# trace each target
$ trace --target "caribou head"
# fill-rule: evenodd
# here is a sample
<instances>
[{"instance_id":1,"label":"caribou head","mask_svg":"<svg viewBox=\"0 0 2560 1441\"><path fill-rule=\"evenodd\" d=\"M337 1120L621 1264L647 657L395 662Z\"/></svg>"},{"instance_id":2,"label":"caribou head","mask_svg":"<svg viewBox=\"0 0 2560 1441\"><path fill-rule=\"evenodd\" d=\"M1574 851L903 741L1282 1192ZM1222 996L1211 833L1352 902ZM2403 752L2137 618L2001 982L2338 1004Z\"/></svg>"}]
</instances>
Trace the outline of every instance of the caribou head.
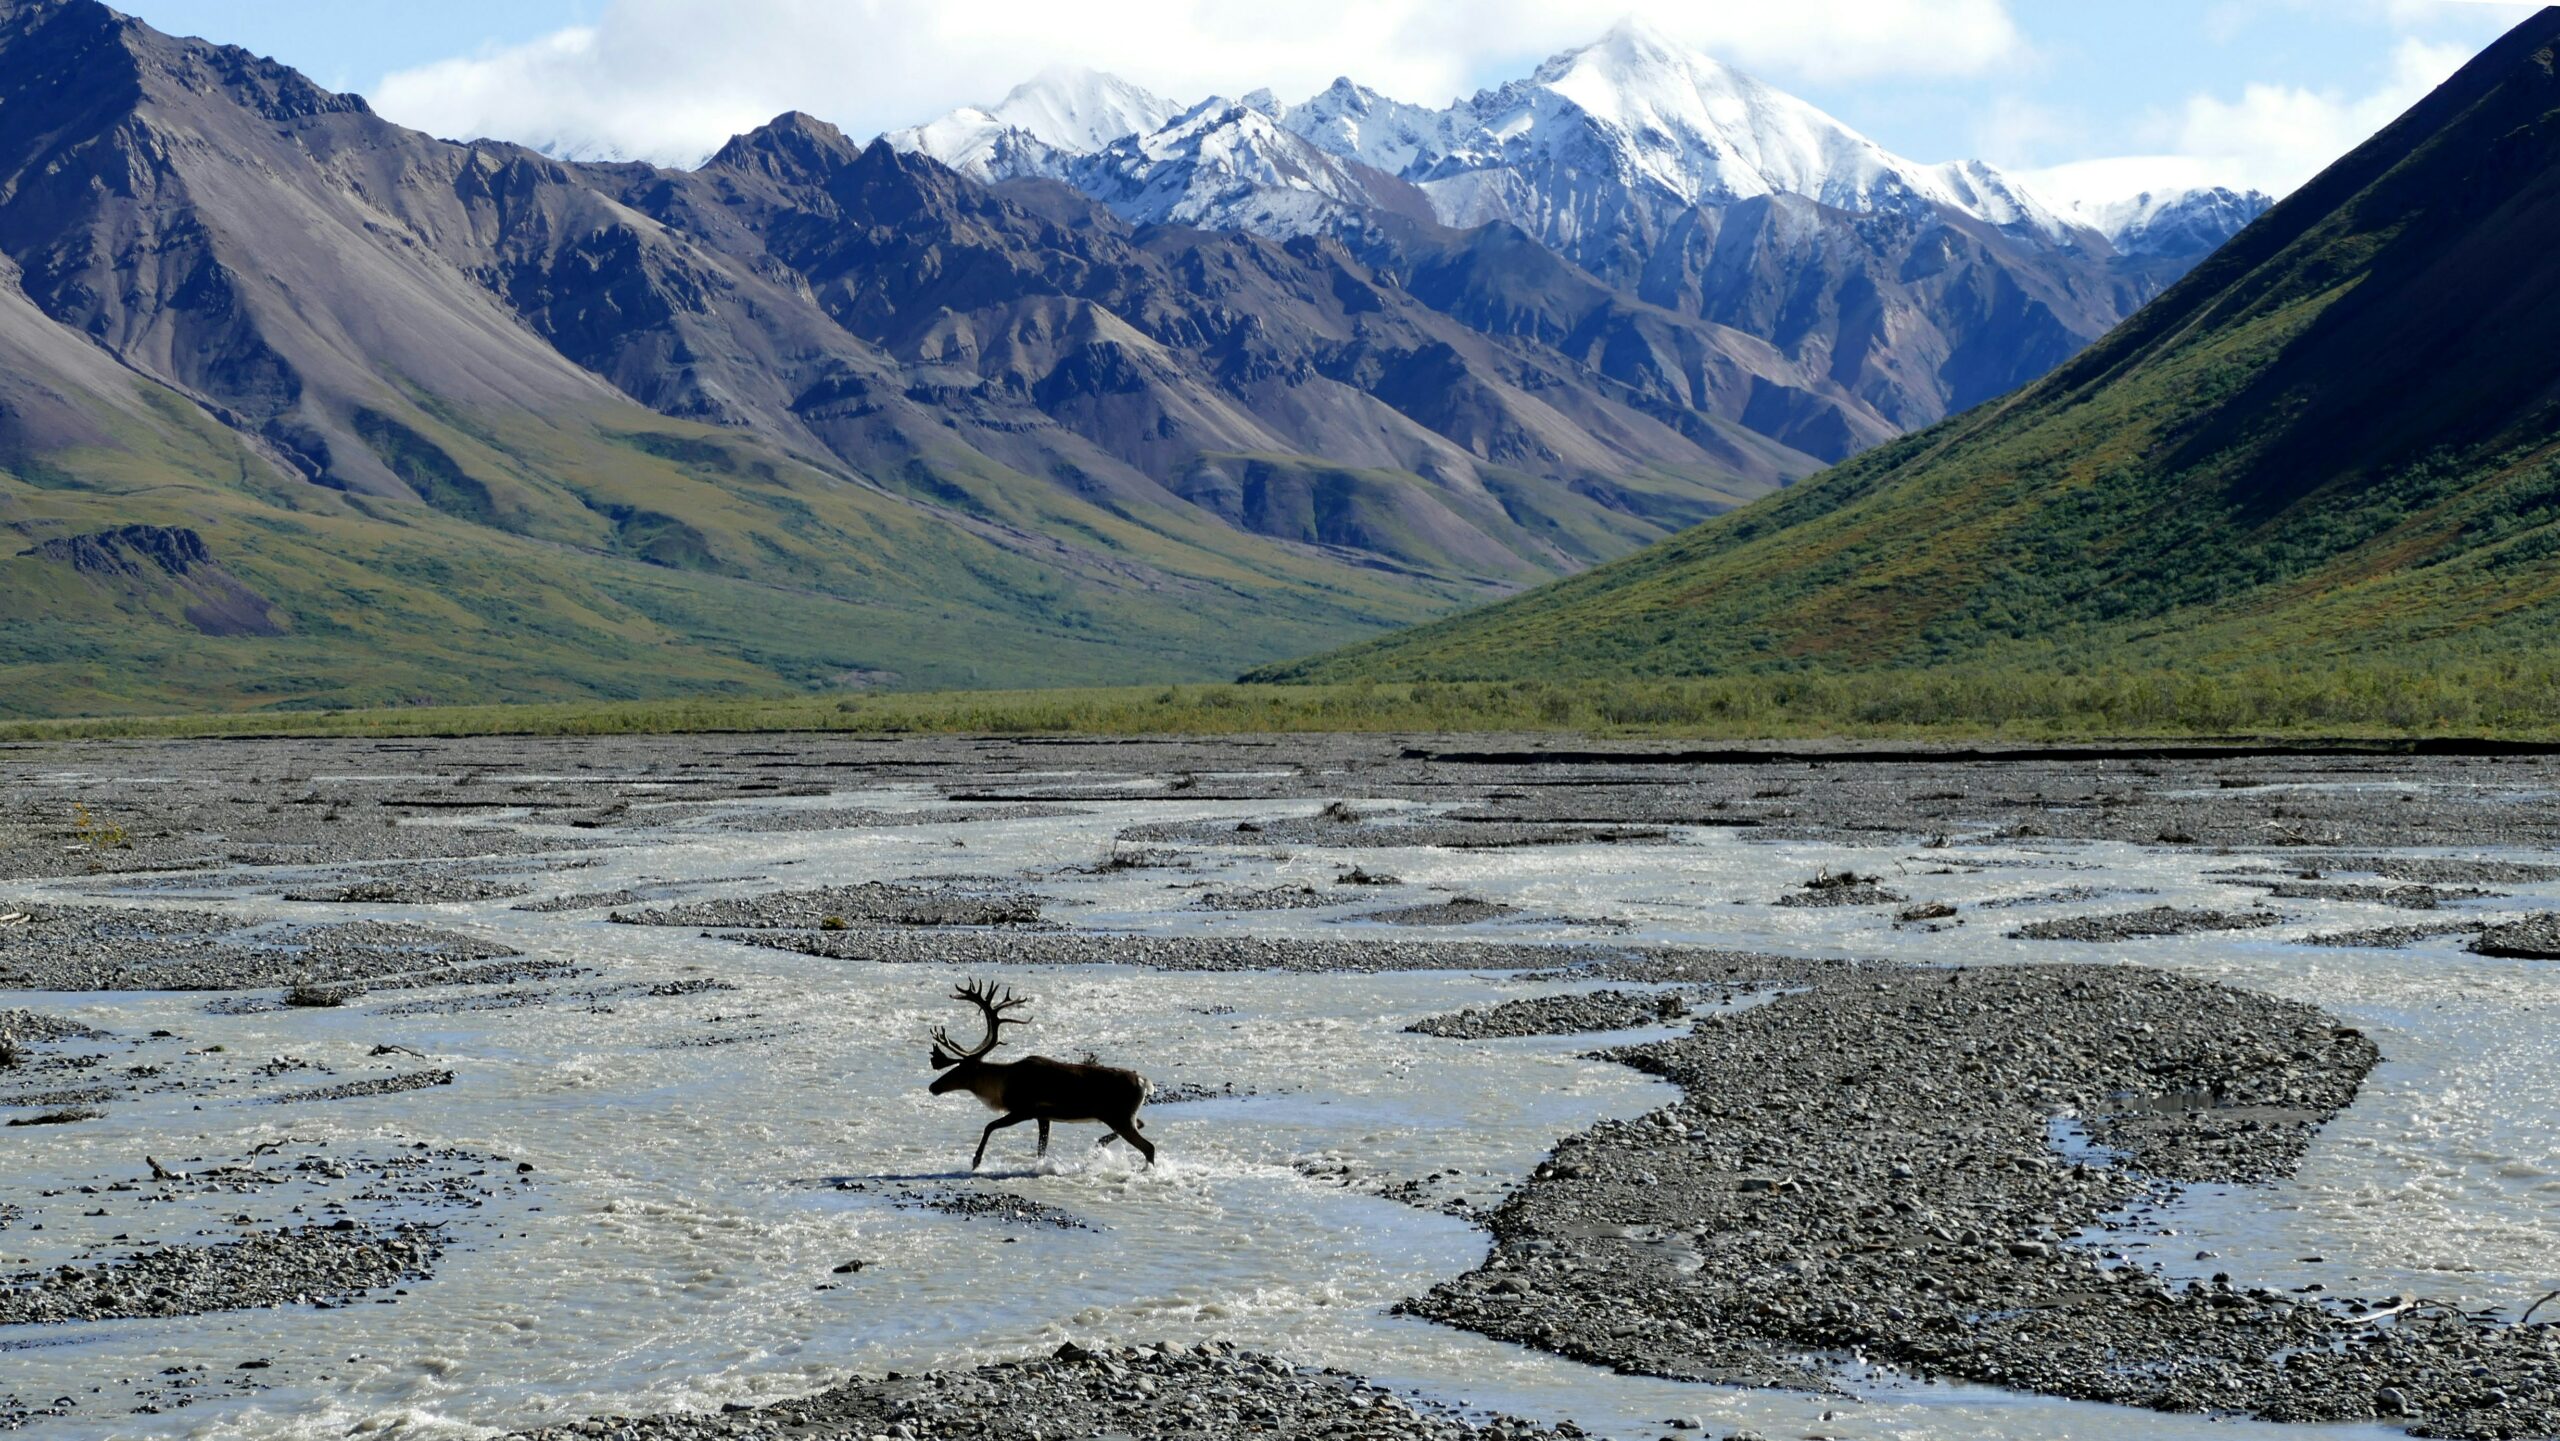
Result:
<instances>
[{"instance_id":1,"label":"caribou head","mask_svg":"<svg viewBox=\"0 0 2560 1441\"><path fill-rule=\"evenodd\" d=\"M1110 1128L1099 1144L1123 1138L1151 1165L1157 1149L1140 1134L1144 1124L1135 1115L1146 1098L1150 1083L1133 1071L1100 1065L1062 1062L1035 1055L1005 1063L985 1059L1000 1043L1003 1026L1020 1022L1019 1012L1031 1002L1008 989L971 980L953 993L953 998L975 1006L983 1018L986 1033L975 1046L964 1049L939 1026L932 1033L931 1066L940 1073L928 1087L935 1096L966 1089L999 1115L986 1126L970 1167L976 1170L995 1131L1029 1120L1039 1123L1039 1154L1046 1154L1052 1122L1098 1122Z\"/></svg>"}]
</instances>

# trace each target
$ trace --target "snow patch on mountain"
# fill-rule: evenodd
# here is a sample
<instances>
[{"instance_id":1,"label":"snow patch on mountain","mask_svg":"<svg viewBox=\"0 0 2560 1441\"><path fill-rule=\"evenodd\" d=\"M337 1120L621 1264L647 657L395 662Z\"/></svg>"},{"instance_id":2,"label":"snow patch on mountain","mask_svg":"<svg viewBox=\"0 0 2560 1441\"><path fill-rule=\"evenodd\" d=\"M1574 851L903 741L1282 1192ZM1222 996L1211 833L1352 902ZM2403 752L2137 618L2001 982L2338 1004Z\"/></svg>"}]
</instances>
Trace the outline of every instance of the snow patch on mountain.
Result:
<instances>
[{"instance_id":1,"label":"snow patch on mountain","mask_svg":"<svg viewBox=\"0 0 2560 1441\"><path fill-rule=\"evenodd\" d=\"M1092 153L1125 136L1155 130L1180 113L1182 107L1118 77L1081 67L1054 66L1015 88L993 107L962 107L925 124L887 133L885 137L895 148L924 153L977 180L994 180L1035 173L1062 174L1068 158Z\"/></svg>"},{"instance_id":2,"label":"snow patch on mountain","mask_svg":"<svg viewBox=\"0 0 2560 1441\"><path fill-rule=\"evenodd\" d=\"M1535 176L1551 211L1583 208L1554 192L1614 183L1677 205L1723 205L1779 193L1801 195L1835 208L1857 212L1908 211L1939 204L2005 228L2026 228L2060 239L2071 226L2014 178L1975 160L1928 167L1896 156L1820 109L1674 42L1640 22L1628 21L1591 44L1554 55L1526 79L1480 94L1451 112L1449 150L1413 177L1449 209L1454 224L1496 217L1483 212L1519 187L1486 183L1477 172L1507 168ZM1502 215L1537 229L1538 214Z\"/></svg>"},{"instance_id":3,"label":"snow patch on mountain","mask_svg":"<svg viewBox=\"0 0 2560 1441\"><path fill-rule=\"evenodd\" d=\"M2236 189L2216 183L2210 168L2187 157L2147 157L2135 156L2080 162L2033 173L2028 180L2037 192L2048 197L2062 213L2106 236L2119 251L2128 255L2191 254L2215 248L2274 206L2274 197L2255 189Z\"/></svg>"},{"instance_id":4,"label":"snow patch on mountain","mask_svg":"<svg viewBox=\"0 0 2560 1441\"><path fill-rule=\"evenodd\" d=\"M1170 223L1287 236L1322 231L1353 210L1381 202L1368 176L1282 125L1277 103L1264 91L1240 99L1210 98L1149 133L1125 136L1069 165L1063 177L1122 217L1137 223Z\"/></svg>"},{"instance_id":5,"label":"snow patch on mountain","mask_svg":"<svg viewBox=\"0 0 2560 1441\"><path fill-rule=\"evenodd\" d=\"M1401 175L1426 158L1434 157L1451 147L1451 113L1397 101L1343 77L1309 100L1280 112L1283 125L1327 153L1355 160L1389 174Z\"/></svg>"},{"instance_id":6,"label":"snow patch on mountain","mask_svg":"<svg viewBox=\"0 0 2560 1441\"><path fill-rule=\"evenodd\" d=\"M2238 192L2223 186L2179 191L2147 191L2117 200L2073 206L2070 213L2109 238L2119 252L2129 255L2192 254L2217 248L2273 206L2273 198L2258 190Z\"/></svg>"}]
</instances>

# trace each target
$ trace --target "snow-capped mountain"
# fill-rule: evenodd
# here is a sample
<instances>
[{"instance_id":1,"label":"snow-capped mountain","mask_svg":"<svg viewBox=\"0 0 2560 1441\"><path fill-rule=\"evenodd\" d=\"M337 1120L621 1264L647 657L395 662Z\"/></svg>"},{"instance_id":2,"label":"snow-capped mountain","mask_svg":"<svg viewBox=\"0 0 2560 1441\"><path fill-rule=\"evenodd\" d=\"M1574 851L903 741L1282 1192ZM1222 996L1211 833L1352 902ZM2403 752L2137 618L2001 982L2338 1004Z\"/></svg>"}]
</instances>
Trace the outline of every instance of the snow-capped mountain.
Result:
<instances>
[{"instance_id":1,"label":"snow-capped mountain","mask_svg":"<svg viewBox=\"0 0 2560 1441\"><path fill-rule=\"evenodd\" d=\"M2118 252L2130 256L2206 254L2274 206L2274 199L2258 189L2241 192L2217 186L2180 189L2146 190L2128 198L2071 204L2063 212L2107 237Z\"/></svg>"},{"instance_id":2,"label":"snow-capped mountain","mask_svg":"<svg viewBox=\"0 0 2560 1441\"><path fill-rule=\"evenodd\" d=\"M1386 173L1402 175L1422 161L1445 153L1451 146L1452 110L1437 111L1397 101L1343 77L1309 100L1279 111L1281 125L1330 154L1356 160Z\"/></svg>"},{"instance_id":3,"label":"snow-capped mountain","mask_svg":"<svg viewBox=\"0 0 2560 1441\"><path fill-rule=\"evenodd\" d=\"M1179 108L1111 76L1053 70L986 110L966 109L886 138L986 181L1037 175L1066 182L1128 221L1337 239L1392 273L1442 243L1387 216L1470 232L1497 222L1513 227L1630 300L1749 334L1839 382L1890 426L1922 425L2034 379L2106 331L2265 208L2264 197L2181 191L2119 201L2103 174L2082 185L2044 187L1975 159L1924 165L1891 152L1814 106L1631 21L1546 61L1530 75L1437 109L1394 100L1344 78L1297 105L1260 91ZM1530 262L1496 239L1418 280L1500 296ZM1765 422L1821 454L1854 448L1846 434L1820 438L1775 415ZM1537 309L1489 302L1486 314L1526 321Z\"/></svg>"},{"instance_id":4,"label":"snow-capped mountain","mask_svg":"<svg viewBox=\"0 0 2560 1441\"><path fill-rule=\"evenodd\" d=\"M1110 74L1064 66L1044 71L989 108L967 107L884 137L897 148L925 153L980 181L1044 175L1082 188L1128 218L1296 235L1328 227L1362 207L1410 205L1413 192L1381 185L1373 171L1414 183L1440 221L1462 227L1507 220L1583 260L1678 211L1792 194L1847 213L1923 215L1938 209L2069 249L2094 230L2129 257L2207 252L2273 203L2263 196L2205 188L2091 198L2075 189L2055 193L1977 159L1924 165L1889 151L1823 111L1630 19L1592 43L1556 54L1530 75L1438 110L1393 99L1344 77L1300 104L1281 104L1266 91L1183 106Z\"/></svg>"},{"instance_id":5,"label":"snow-capped mountain","mask_svg":"<svg viewBox=\"0 0 2560 1441\"><path fill-rule=\"evenodd\" d=\"M1411 209L1390 191L1405 189L1399 181L1328 152L1282 125L1279 105L1264 91L1238 100L1212 97L1147 134L1123 136L1096 152L1069 161L1055 173L1128 220L1139 223L1175 223L1210 229L1240 229L1282 237L1321 232L1365 208Z\"/></svg>"},{"instance_id":6,"label":"snow-capped mountain","mask_svg":"<svg viewBox=\"0 0 2560 1441\"><path fill-rule=\"evenodd\" d=\"M1480 94L1449 112L1449 149L1408 171L1453 225L1506 219L1570 245L1579 221L1625 205L1721 206L1774 194L1793 194L1850 212L1910 211L1940 205L2002 227L2029 229L2059 240L2070 226L2016 180L1979 161L1926 166L1898 157L1815 107L1670 40L1643 23L1629 20L1591 44L1553 56L1529 77Z\"/></svg>"},{"instance_id":7,"label":"snow-capped mountain","mask_svg":"<svg viewBox=\"0 0 2560 1441\"><path fill-rule=\"evenodd\" d=\"M996 180L1026 174L1048 174L1062 179L1066 160L1100 150L1121 137L1152 132L1182 112L1185 108L1115 76L1079 67L1054 66L1015 88L993 107L962 107L926 124L888 133L885 137L897 149L922 152L977 180Z\"/></svg>"}]
</instances>

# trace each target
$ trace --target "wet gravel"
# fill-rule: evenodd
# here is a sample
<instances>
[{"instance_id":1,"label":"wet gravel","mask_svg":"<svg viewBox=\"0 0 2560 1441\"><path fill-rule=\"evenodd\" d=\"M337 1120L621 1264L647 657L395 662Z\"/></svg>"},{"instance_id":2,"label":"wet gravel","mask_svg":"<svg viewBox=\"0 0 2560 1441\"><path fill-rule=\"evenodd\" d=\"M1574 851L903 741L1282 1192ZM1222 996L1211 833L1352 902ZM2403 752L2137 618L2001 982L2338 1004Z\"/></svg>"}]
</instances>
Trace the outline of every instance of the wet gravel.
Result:
<instances>
[{"instance_id":1,"label":"wet gravel","mask_svg":"<svg viewBox=\"0 0 2560 1441\"><path fill-rule=\"evenodd\" d=\"M1690 1008L1687 998L1671 992L1642 993L1602 990L1510 1000L1485 1009L1469 1008L1453 1014L1426 1018L1407 1027L1408 1032L1455 1039L1490 1039L1594 1033L1670 1024L1685 1016Z\"/></svg>"},{"instance_id":2,"label":"wet gravel","mask_svg":"<svg viewBox=\"0 0 2560 1441\"><path fill-rule=\"evenodd\" d=\"M604 841L447 821L479 810L559 821L617 811L607 824L634 825L657 813L698 819L725 804L896 783L941 788L954 811L1020 805L1083 808L1118 797L1328 801L1348 795L1367 815L1347 823L1300 817L1258 834L1236 834L1230 822L1178 826L1177 838L1205 845L1266 844L1306 827L1305 844L1469 844L1489 837L1573 842L1613 828L1748 827L1778 838L1950 837L1960 846L1997 831L2076 839L2300 851L2330 870L2375 848L2560 849L2560 810L2517 800L2548 793L2550 761L2535 754L2252 754L2242 776L2229 756L2175 748L2026 750L1805 743L1775 749L1528 737L1245 737L1054 741L1041 738L899 738L795 736L784 750L759 737L52 743L0 747L0 758L37 762L26 782L0 798L0 878L127 873L209 865L295 865L445 858L532 857ZM2549 864L2453 858L2394 866L2389 878L2437 884L2511 884L2560 877ZM123 833L120 845L83 840L70 820L75 805ZM1397 802L1446 808L1425 827L1391 808ZM1202 775L1198 788L1170 792L1160 778ZM174 779L142 788L111 779L134 774ZM1062 786L1060 769L1086 773Z\"/></svg>"},{"instance_id":3,"label":"wet gravel","mask_svg":"<svg viewBox=\"0 0 2560 1441\"><path fill-rule=\"evenodd\" d=\"M264 1097L267 1104L289 1104L341 1100L395 1094L402 1092L452 1084L455 1078L452 1070L438 1069L392 1076L378 1077Z\"/></svg>"},{"instance_id":4,"label":"wet gravel","mask_svg":"<svg viewBox=\"0 0 2560 1441\"><path fill-rule=\"evenodd\" d=\"M1681 1378L1820 1388L1833 1384L1820 1355L1854 1353L1917 1373L2170 1411L2245 1411L2276 1420L2416 1420L2427 1435L2547 1435L2560 1428L2560 1328L2497 1326L2451 1312L2423 1324L2368 1325L2363 1303L2167 1281L2155 1269L2070 1240L2128 1208L2194 1182L2253 1182L2289 1173L2319 1125L2347 1103L2379 1056L2371 1041L2307 1007L2136 968L2026 967L1947 972L1872 967L1845 970L1754 1008L1703 1018L1689 1038L1610 1053L1681 1087L1678 1105L1570 1137L1490 1219L1497 1246L1485 1265L1409 1304L1415 1313L1599 1364ZM2052 1142L2053 1117L2072 1116L2113 1162L2071 1161Z\"/></svg>"},{"instance_id":5,"label":"wet gravel","mask_svg":"<svg viewBox=\"0 0 2560 1441\"><path fill-rule=\"evenodd\" d=\"M412 1224L377 1230L351 1221L278 1229L218 1245L162 1245L114 1262L19 1274L0 1287L0 1325L34 1325L175 1317L280 1306L341 1303L427 1276L444 1245L439 1226Z\"/></svg>"},{"instance_id":6,"label":"wet gravel","mask_svg":"<svg viewBox=\"0 0 2560 1441\"><path fill-rule=\"evenodd\" d=\"M2262 928L2280 924L2283 918L2272 912L2231 912L2158 906L2134 912L2108 915L2062 918L2028 923L2008 933L2014 938L2098 943Z\"/></svg>"},{"instance_id":7,"label":"wet gravel","mask_svg":"<svg viewBox=\"0 0 2560 1441\"><path fill-rule=\"evenodd\" d=\"M2398 949L2445 936L2470 934L2483 929L2483 923L2476 921L2445 921L2399 926L2377 927L2315 934L2301 938L2296 944L2316 947Z\"/></svg>"},{"instance_id":8,"label":"wet gravel","mask_svg":"<svg viewBox=\"0 0 2560 1441\"><path fill-rule=\"evenodd\" d=\"M1425 903L1361 914L1356 919L1399 926L1460 926L1500 920L1522 914L1521 908L1476 897L1462 895L1444 901Z\"/></svg>"},{"instance_id":9,"label":"wet gravel","mask_svg":"<svg viewBox=\"0 0 2560 1441\"><path fill-rule=\"evenodd\" d=\"M23 1042L48 1042L68 1040L104 1040L110 1034L78 1022L22 1008L0 1009L0 1036L8 1036Z\"/></svg>"},{"instance_id":10,"label":"wet gravel","mask_svg":"<svg viewBox=\"0 0 2560 1441\"><path fill-rule=\"evenodd\" d=\"M1908 901L1908 897L1886 888L1877 879L1845 872L1837 875L1825 873L1780 896L1775 903L1781 907L1814 908L1898 905Z\"/></svg>"},{"instance_id":11,"label":"wet gravel","mask_svg":"<svg viewBox=\"0 0 2560 1441\"><path fill-rule=\"evenodd\" d=\"M1278 1358L1215 1342L1188 1349L1132 1347L1092 1350L1069 1343L1051 1357L918 1375L853 1380L808 1397L722 1415L678 1414L639 1418L613 1417L519 1433L516 1441L581 1441L592 1436L632 1441L755 1441L785 1437L891 1437L906 1441L1048 1441L1068 1437L1128 1438L1132 1441L1225 1441L1244 1436L1378 1438L1399 1441L1541 1441L1584 1434L1569 1424L1552 1429L1513 1418L1473 1418L1402 1396L1338 1371L1296 1367Z\"/></svg>"},{"instance_id":12,"label":"wet gravel","mask_svg":"<svg viewBox=\"0 0 2560 1441\"><path fill-rule=\"evenodd\" d=\"M56 991L121 990L233 990L290 986L302 982L377 982L427 973L442 974L467 963L517 957L515 949L483 938L408 923L360 921L315 925L256 925L241 918L180 910L77 906L44 909L32 924L0 932L0 987Z\"/></svg>"},{"instance_id":13,"label":"wet gravel","mask_svg":"<svg viewBox=\"0 0 2560 1441\"><path fill-rule=\"evenodd\" d=\"M689 828L715 832L776 834L844 830L863 830L996 821L1054 818L1088 813L1082 807L1018 802L1011 804L894 809L854 807L767 809L701 818Z\"/></svg>"},{"instance_id":14,"label":"wet gravel","mask_svg":"<svg viewBox=\"0 0 2560 1441\"><path fill-rule=\"evenodd\" d=\"M1220 912L1245 913L1306 909L1343 904L1343 897L1327 894L1307 885L1217 889L1204 892L1190 903L1196 908Z\"/></svg>"},{"instance_id":15,"label":"wet gravel","mask_svg":"<svg viewBox=\"0 0 2560 1441\"><path fill-rule=\"evenodd\" d=\"M973 1190L904 1192L895 1203L903 1208L925 1210L968 1219L984 1219L1064 1230L1094 1230L1093 1225L1084 1218L1062 1208L1008 1192ZM974 1144L963 1137L955 1137L955 1144Z\"/></svg>"},{"instance_id":16,"label":"wet gravel","mask_svg":"<svg viewBox=\"0 0 2560 1441\"><path fill-rule=\"evenodd\" d=\"M561 913L635 905L647 899L642 893L624 887L609 891L573 893L520 903L510 908L517 911L544 914Z\"/></svg>"},{"instance_id":17,"label":"wet gravel","mask_svg":"<svg viewBox=\"0 0 2560 1441\"><path fill-rule=\"evenodd\" d=\"M1692 967L1721 968L1730 953L1590 944L1559 945L1465 940L1346 940L1236 935L1178 937L1057 932L996 933L955 931L849 930L814 932L741 932L726 937L739 943L845 960L961 966L1127 965L1167 971L1267 971L1359 973L1454 970L1508 971L1582 968L1631 980L1658 977L1626 972L1653 958L1661 979L1696 979ZM1821 964L1750 956L1753 975ZM1732 973L1742 975L1746 967L1735 961Z\"/></svg>"},{"instance_id":18,"label":"wet gravel","mask_svg":"<svg viewBox=\"0 0 2560 1441\"><path fill-rule=\"evenodd\" d=\"M2495 893L2471 888L2447 889L2415 884L2395 884L2341 883L2297 880L2266 883L2264 887L2272 899L2313 900L2375 904L2397 909L2432 911L2452 902L2492 897Z\"/></svg>"},{"instance_id":19,"label":"wet gravel","mask_svg":"<svg viewBox=\"0 0 2560 1441\"><path fill-rule=\"evenodd\" d=\"M2372 874L2403 883L2452 886L2487 886L2533 884L2560 880L2560 866L2538 863L2456 858L2344 856L2319 857L2315 864L2327 871Z\"/></svg>"},{"instance_id":20,"label":"wet gravel","mask_svg":"<svg viewBox=\"0 0 2560 1441\"><path fill-rule=\"evenodd\" d=\"M1496 820L1420 819L1344 819L1322 815L1242 822L1167 822L1126 827L1117 836L1122 842L1210 847L1246 845L1327 848L1433 847L1455 849L1493 849L1665 839L1669 833L1657 827L1566 824Z\"/></svg>"},{"instance_id":21,"label":"wet gravel","mask_svg":"<svg viewBox=\"0 0 2560 1441\"><path fill-rule=\"evenodd\" d=\"M2560 913L2546 913L2517 922L2492 927L2484 931L2472 948L2482 955L2533 960L2560 960Z\"/></svg>"},{"instance_id":22,"label":"wet gravel","mask_svg":"<svg viewBox=\"0 0 2560 1441\"><path fill-rule=\"evenodd\" d=\"M523 883L460 875L436 875L410 878L375 878L340 885L288 890L282 898L292 902L350 904L396 904L403 905L468 903L514 898L532 894L533 887Z\"/></svg>"},{"instance_id":23,"label":"wet gravel","mask_svg":"<svg viewBox=\"0 0 2560 1441\"><path fill-rule=\"evenodd\" d=\"M834 929L856 925L886 925L923 927L1019 925L1036 924L1042 919L1039 899L1023 893L982 893L951 887L866 882L741 898L722 898L612 914L610 920L625 924L730 928Z\"/></svg>"}]
</instances>

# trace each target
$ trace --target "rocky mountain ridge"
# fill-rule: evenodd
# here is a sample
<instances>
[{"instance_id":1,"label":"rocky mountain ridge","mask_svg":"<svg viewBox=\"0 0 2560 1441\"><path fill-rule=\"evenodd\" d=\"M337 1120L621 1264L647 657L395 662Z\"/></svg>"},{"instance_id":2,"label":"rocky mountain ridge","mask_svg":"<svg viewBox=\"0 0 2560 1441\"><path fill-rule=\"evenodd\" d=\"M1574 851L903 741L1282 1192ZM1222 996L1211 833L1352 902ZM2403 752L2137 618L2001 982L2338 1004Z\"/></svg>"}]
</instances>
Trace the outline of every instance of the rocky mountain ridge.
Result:
<instances>
[{"instance_id":1,"label":"rocky mountain ridge","mask_svg":"<svg viewBox=\"0 0 2560 1441\"><path fill-rule=\"evenodd\" d=\"M1344 239L1356 246L1388 215L1460 228L1514 226L1614 288L1654 305L1746 332L1850 391L1897 430L1926 425L2033 379L2089 343L2265 210L2268 197L2214 190L2145 195L2100 205L2048 202L2027 181L1975 160L1923 165L1897 156L1812 106L1631 21L1546 61L1530 75L1437 110L1396 101L1344 78L1301 104L1283 104L1267 92L1203 101L1148 129L1087 146L1014 130L993 138L970 110L888 138L966 168L999 153L1001 176L1056 179L1101 202L1125 221ZM1009 104L1074 115L1087 134L1102 129L1090 76L1026 85Z\"/></svg>"}]
</instances>

